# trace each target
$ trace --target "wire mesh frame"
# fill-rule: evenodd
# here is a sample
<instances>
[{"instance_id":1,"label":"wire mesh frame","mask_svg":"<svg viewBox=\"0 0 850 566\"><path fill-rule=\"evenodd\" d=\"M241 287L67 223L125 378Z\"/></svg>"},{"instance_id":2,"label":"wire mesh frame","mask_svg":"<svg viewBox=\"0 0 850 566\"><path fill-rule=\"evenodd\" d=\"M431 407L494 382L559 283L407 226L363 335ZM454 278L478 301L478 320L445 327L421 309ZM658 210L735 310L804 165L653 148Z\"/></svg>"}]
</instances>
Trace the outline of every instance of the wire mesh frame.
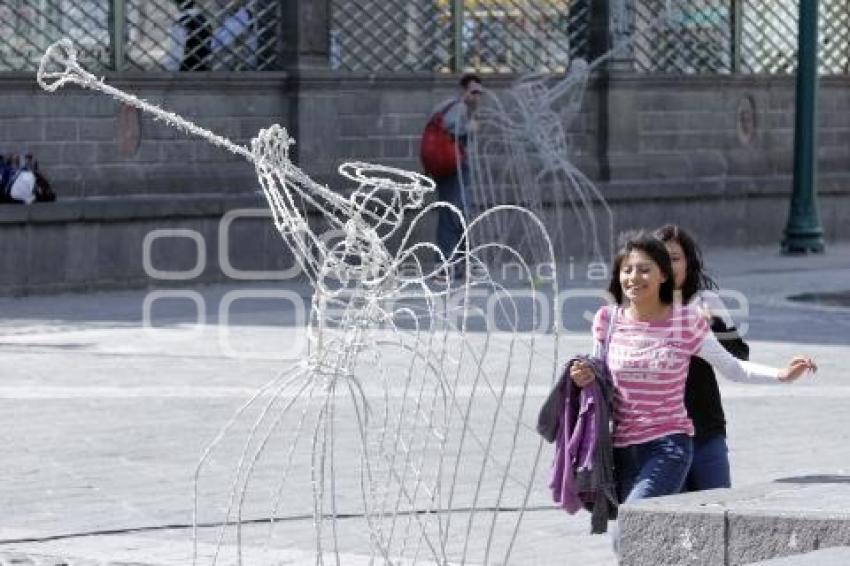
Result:
<instances>
[{"instance_id":1,"label":"wire mesh frame","mask_svg":"<svg viewBox=\"0 0 850 566\"><path fill-rule=\"evenodd\" d=\"M634 69L643 73L706 74L731 73L758 74L790 74L796 71L798 6L800 0L635 0L628 6L635 39L633 46ZM819 73L824 74L847 74L850 70L850 4L842 0L819 0ZM668 15L650 32L645 31L666 9Z\"/></svg>"},{"instance_id":2,"label":"wire mesh frame","mask_svg":"<svg viewBox=\"0 0 850 566\"><path fill-rule=\"evenodd\" d=\"M41 55L50 44L63 37L71 37L80 52L80 58L90 68L97 71L133 69L144 70L269 70L279 68L281 0L8 0L0 3L0 71L35 71Z\"/></svg>"},{"instance_id":3,"label":"wire mesh frame","mask_svg":"<svg viewBox=\"0 0 850 566\"><path fill-rule=\"evenodd\" d=\"M333 69L366 72L448 72L470 70L486 73L526 71L563 71L572 57L586 56L589 40L590 0L333 0L330 40L330 64Z\"/></svg>"}]
</instances>

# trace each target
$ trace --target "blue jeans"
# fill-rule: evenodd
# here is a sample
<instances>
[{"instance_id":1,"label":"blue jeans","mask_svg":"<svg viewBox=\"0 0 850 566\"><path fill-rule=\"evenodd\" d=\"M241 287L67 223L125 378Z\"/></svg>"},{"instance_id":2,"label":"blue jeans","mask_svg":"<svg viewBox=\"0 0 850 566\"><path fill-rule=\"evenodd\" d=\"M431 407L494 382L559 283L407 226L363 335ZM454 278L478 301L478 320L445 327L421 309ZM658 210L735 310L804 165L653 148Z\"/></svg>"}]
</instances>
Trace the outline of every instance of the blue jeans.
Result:
<instances>
[{"instance_id":1,"label":"blue jeans","mask_svg":"<svg viewBox=\"0 0 850 566\"><path fill-rule=\"evenodd\" d=\"M730 468L726 438L719 433L706 438L694 439L693 446L693 460L683 488L687 492L721 488L727 488L731 486Z\"/></svg>"},{"instance_id":2,"label":"blue jeans","mask_svg":"<svg viewBox=\"0 0 850 566\"><path fill-rule=\"evenodd\" d=\"M437 236L436 242L446 261L459 260L458 256L454 256L453 252L457 247L460 256L465 246L464 237L464 225L456 212L448 208L440 207L438 211ZM461 166L456 174L436 179L436 190L438 199L453 205L461 211L464 221L467 217L466 190L469 178L467 166Z\"/></svg>"},{"instance_id":3,"label":"blue jeans","mask_svg":"<svg viewBox=\"0 0 850 566\"><path fill-rule=\"evenodd\" d=\"M644 443L615 449L615 463L619 496L622 503L631 503L642 499L680 493L690 467L693 455L692 439L684 434L674 434Z\"/></svg>"},{"instance_id":4,"label":"blue jeans","mask_svg":"<svg viewBox=\"0 0 850 566\"><path fill-rule=\"evenodd\" d=\"M644 443L615 449L614 453L618 492L621 503L632 503L643 499L680 493L691 464L693 453L692 438L684 434L674 434ZM611 533L615 550L619 553L620 530L618 521Z\"/></svg>"}]
</instances>

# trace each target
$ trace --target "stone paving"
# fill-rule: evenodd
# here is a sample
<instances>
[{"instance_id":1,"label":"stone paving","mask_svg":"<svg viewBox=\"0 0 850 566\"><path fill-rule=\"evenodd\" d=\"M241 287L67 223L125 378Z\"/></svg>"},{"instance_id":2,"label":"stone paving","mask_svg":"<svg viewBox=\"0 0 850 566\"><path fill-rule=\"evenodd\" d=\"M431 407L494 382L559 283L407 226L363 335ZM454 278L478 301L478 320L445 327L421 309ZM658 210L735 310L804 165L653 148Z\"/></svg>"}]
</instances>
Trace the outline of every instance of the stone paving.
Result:
<instances>
[{"instance_id":1,"label":"stone paving","mask_svg":"<svg viewBox=\"0 0 850 566\"><path fill-rule=\"evenodd\" d=\"M146 290L0 299L0 461L0 564L123 564L174 565L191 563L192 474L202 449L238 405L300 352L297 309L271 308L272 302L308 296L309 288L290 283L285 297L262 295L266 287L226 285L194 289L206 307L205 326L198 327L194 299L164 299L153 305L155 327L141 327ZM721 383L728 420L734 484L741 485L810 474L850 474L850 452L843 433L850 428L850 387L844 368L850 353L850 310L786 300L789 295L807 292L838 292L850 290L850 246L831 246L823 256L782 257L773 249L711 252L707 259L723 288L739 291L748 303L748 338L754 360L778 365L796 352L816 356L821 369L815 378L789 386L749 386ZM513 556L515 564L615 564L607 536L588 536L589 516L570 517L552 507L544 487L549 451L546 447L536 490ZM267 526L251 525L245 528L245 564L314 564L311 520L295 513L269 537ZM362 540L363 525L353 518L346 528L351 550L340 559L343 564L368 563ZM562 338L563 355L586 350L590 341L585 329ZM551 376L543 369L535 374L530 391L532 404L542 403ZM200 529L198 554L206 559L211 555L215 534L212 529ZM225 341L220 340L220 304L234 300ZM231 545L220 564L235 563ZM574 288L588 282L569 281Z\"/></svg>"}]
</instances>

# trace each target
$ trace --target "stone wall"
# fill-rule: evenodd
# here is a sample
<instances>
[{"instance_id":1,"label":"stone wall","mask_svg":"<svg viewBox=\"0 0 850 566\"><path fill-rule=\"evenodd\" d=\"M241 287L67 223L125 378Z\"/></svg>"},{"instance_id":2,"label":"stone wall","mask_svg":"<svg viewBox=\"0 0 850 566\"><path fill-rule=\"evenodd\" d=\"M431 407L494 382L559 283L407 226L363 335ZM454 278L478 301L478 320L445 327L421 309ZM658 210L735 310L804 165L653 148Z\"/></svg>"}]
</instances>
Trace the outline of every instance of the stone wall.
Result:
<instances>
[{"instance_id":1,"label":"stone wall","mask_svg":"<svg viewBox=\"0 0 850 566\"><path fill-rule=\"evenodd\" d=\"M2 74L0 78L2 101L0 105L0 154L27 151L35 154L60 197L123 196L137 194L229 193L251 191L256 185L253 167L243 159L200 140L192 139L153 117L125 107L106 95L69 85L56 93L46 93L39 88L32 74ZM275 123L287 124L289 110L286 75L282 73L196 73L183 75L166 73L126 73L107 77L108 83L180 115L237 143L246 144L259 128Z\"/></svg>"},{"instance_id":2,"label":"stone wall","mask_svg":"<svg viewBox=\"0 0 850 566\"><path fill-rule=\"evenodd\" d=\"M59 202L29 207L0 206L0 251L5 272L0 293L150 284L139 265L116 268L126 258L138 258L147 229L189 227L207 233L196 225L217 225L223 212L236 206L264 207L251 164L205 142L192 140L159 122L127 111L106 96L72 88L61 94L41 94L31 75L0 76L4 104L0 104L0 151L34 151L59 194ZM707 247L775 243L778 250L788 213L792 166L794 85L792 77L657 77L615 73L590 81L581 117L573 124L574 162L597 182L612 209L615 231L675 221L692 229ZM107 80L243 144L260 128L276 122L286 125L298 141L293 154L304 171L332 187L343 187L335 168L351 158L418 170L418 138L430 109L456 91L456 78L431 75L387 76L343 74L303 69L295 73L156 75L118 75ZM821 217L827 241L850 240L850 146L850 78L824 78L820 85L819 194ZM257 218L252 229L245 227L235 254L253 258L259 248L278 255L281 249L255 243L268 241L268 226ZM92 264L90 268L76 268L70 255L80 249L105 250L94 255L75 256ZM217 281L228 278L213 262L197 281ZM583 254L578 241L556 242L565 257ZM489 79L485 85L496 91L509 85L510 79ZM418 235L430 239L433 227L427 223ZM167 206L179 194L179 211ZM174 265L180 264L180 246L175 247ZM50 259L55 255L67 264L61 268ZM51 241L49 254L41 251L43 241ZM26 261L14 255L28 249ZM157 203L141 205L146 197Z\"/></svg>"},{"instance_id":3,"label":"stone wall","mask_svg":"<svg viewBox=\"0 0 850 566\"><path fill-rule=\"evenodd\" d=\"M707 77L658 77L618 73L590 81L582 113L569 131L575 150L573 161L599 185L613 211L615 231L674 222L690 227L708 247L776 243L778 249L787 218L792 183L793 153L794 77L715 76ZM336 165L344 159L364 159L405 168L418 168L418 140L428 114L438 102L456 93L455 78L441 78L430 75L399 77L313 74L301 79L298 99L310 101L309 121L299 128L300 159L307 169L332 184ZM850 240L850 226L842 220L850 216L850 78L823 78L819 98L819 194L822 223L827 240ZM578 242L559 242L566 254L582 254ZM510 85L510 79L487 80L486 86L497 91Z\"/></svg>"}]
</instances>

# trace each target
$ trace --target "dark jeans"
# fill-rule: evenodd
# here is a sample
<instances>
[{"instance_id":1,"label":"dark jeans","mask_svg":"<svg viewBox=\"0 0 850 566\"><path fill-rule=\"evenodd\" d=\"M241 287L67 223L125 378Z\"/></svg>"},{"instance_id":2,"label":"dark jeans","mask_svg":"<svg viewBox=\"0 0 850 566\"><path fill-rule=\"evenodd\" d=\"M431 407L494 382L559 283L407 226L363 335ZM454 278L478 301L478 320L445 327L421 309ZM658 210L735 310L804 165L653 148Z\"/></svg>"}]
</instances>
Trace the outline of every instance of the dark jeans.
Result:
<instances>
[{"instance_id":1,"label":"dark jeans","mask_svg":"<svg viewBox=\"0 0 850 566\"><path fill-rule=\"evenodd\" d=\"M680 493L690 466L693 454L692 438L684 434L674 434L644 443L615 449L614 454L619 499L624 503L632 503L643 499ZM612 531L612 535L615 551L619 552L620 531L619 522Z\"/></svg>"},{"instance_id":2,"label":"dark jeans","mask_svg":"<svg viewBox=\"0 0 850 566\"><path fill-rule=\"evenodd\" d=\"M464 225L456 212L448 208L442 207L438 209L437 238L437 245L447 261L458 260L465 247L464 232ZM461 211L464 221L467 217L467 210L466 195L469 177L468 170L465 166L461 166L456 174L436 179L436 190L438 199L453 205ZM453 252L457 248L458 252L457 257Z\"/></svg>"},{"instance_id":3,"label":"dark jeans","mask_svg":"<svg viewBox=\"0 0 850 566\"><path fill-rule=\"evenodd\" d=\"M695 438L693 442L693 459L683 490L688 492L731 487L730 467L726 439L722 434L716 434L705 438Z\"/></svg>"},{"instance_id":4,"label":"dark jeans","mask_svg":"<svg viewBox=\"0 0 850 566\"><path fill-rule=\"evenodd\" d=\"M615 449L615 464L617 472L618 495L624 504L648 498L679 493L682 487L691 464L693 453L692 439L684 434L674 434L641 444Z\"/></svg>"}]
</instances>

